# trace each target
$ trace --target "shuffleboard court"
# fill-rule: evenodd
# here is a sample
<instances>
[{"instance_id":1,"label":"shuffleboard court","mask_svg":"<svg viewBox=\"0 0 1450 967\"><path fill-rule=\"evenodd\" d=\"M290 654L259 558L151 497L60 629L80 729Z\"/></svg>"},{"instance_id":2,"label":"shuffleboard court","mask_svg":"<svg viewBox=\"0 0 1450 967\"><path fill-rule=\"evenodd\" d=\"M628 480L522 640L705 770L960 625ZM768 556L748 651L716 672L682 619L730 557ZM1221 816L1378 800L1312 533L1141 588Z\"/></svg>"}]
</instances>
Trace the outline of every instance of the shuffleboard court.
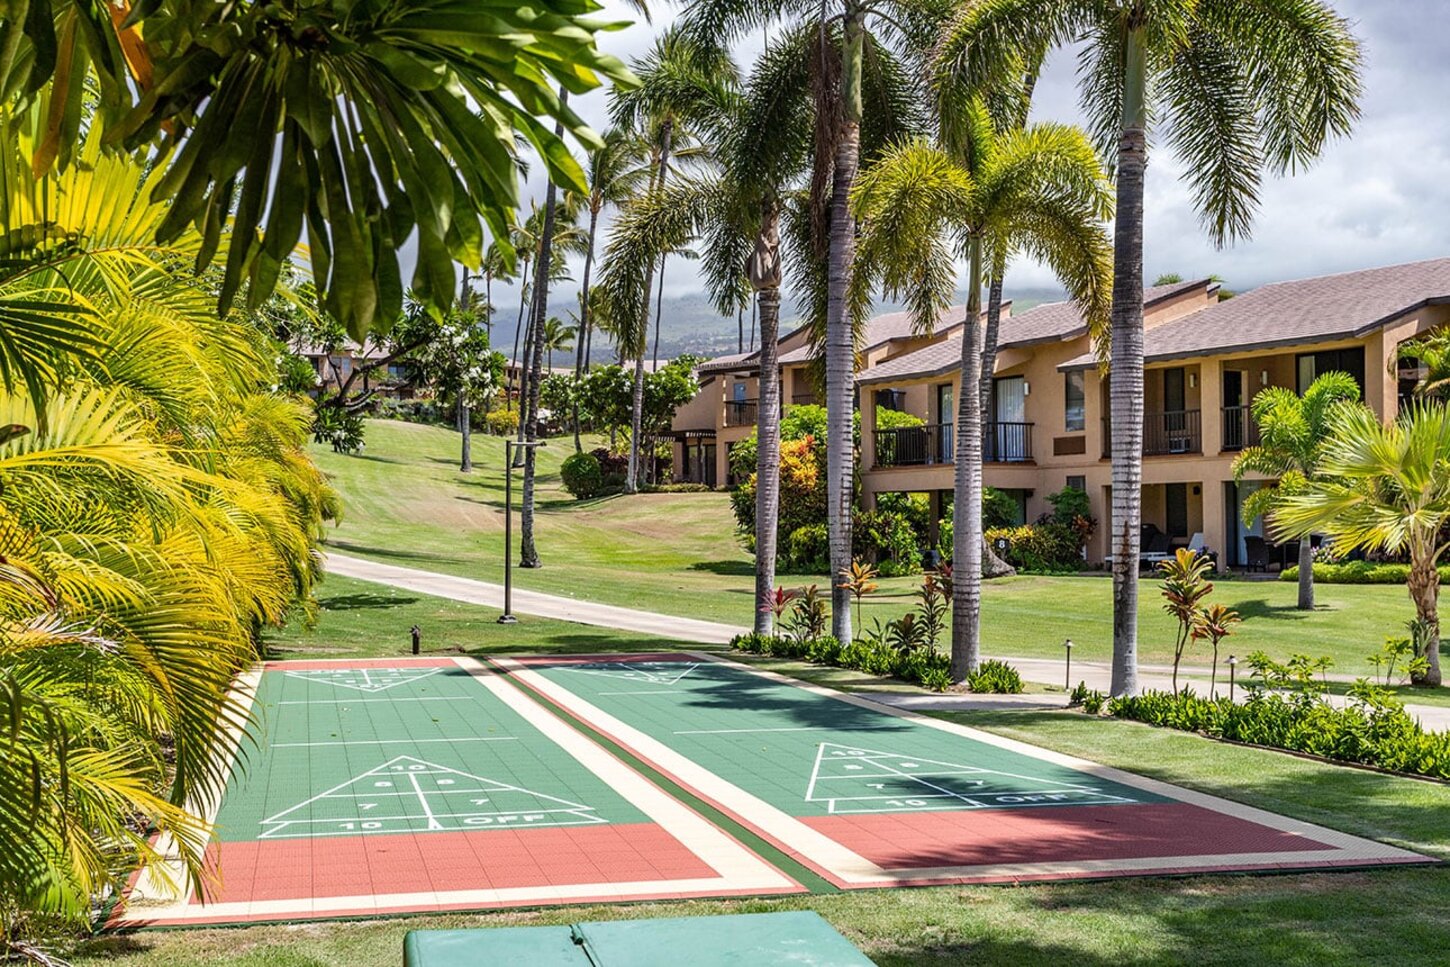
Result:
<instances>
[{"instance_id":1,"label":"shuffleboard court","mask_svg":"<svg viewBox=\"0 0 1450 967\"><path fill-rule=\"evenodd\" d=\"M702 654L658 654L497 659L512 680L603 734L840 887L1012 881L1128 875L1360 866L1427 861L1413 853L992 735Z\"/></svg>"},{"instance_id":2,"label":"shuffleboard court","mask_svg":"<svg viewBox=\"0 0 1450 967\"><path fill-rule=\"evenodd\" d=\"M270 662L244 684L253 696L253 729L217 811L210 858L219 875L202 900L149 900L163 894L150 872L138 880L111 923L118 926L277 920L588 901L777 893L802 889L714 826L667 795L473 659L396 659L357 662Z\"/></svg>"}]
</instances>

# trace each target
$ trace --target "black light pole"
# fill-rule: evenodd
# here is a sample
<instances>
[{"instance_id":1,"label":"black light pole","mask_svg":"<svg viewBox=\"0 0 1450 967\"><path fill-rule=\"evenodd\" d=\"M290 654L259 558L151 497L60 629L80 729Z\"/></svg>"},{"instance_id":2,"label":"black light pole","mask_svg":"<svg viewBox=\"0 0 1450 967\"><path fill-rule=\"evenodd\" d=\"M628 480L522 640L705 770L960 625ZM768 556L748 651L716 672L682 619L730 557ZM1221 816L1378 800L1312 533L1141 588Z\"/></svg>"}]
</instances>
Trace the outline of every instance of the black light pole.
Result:
<instances>
[{"instance_id":1,"label":"black light pole","mask_svg":"<svg viewBox=\"0 0 1450 967\"><path fill-rule=\"evenodd\" d=\"M1227 662L1230 672L1230 700L1232 703L1234 699L1235 677L1237 659L1235 655L1230 655Z\"/></svg>"},{"instance_id":2,"label":"black light pole","mask_svg":"<svg viewBox=\"0 0 1450 967\"><path fill-rule=\"evenodd\" d=\"M1073 647L1073 643L1069 637L1064 643L1065 653L1065 690L1071 692L1071 651Z\"/></svg>"},{"instance_id":3,"label":"black light pole","mask_svg":"<svg viewBox=\"0 0 1450 967\"><path fill-rule=\"evenodd\" d=\"M496 621L501 624L512 624L518 622L511 609L512 581L511 577L512 563L512 513L512 469L523 464L525 448L542 446L544 441L517 441L506 437L505 483L505 565L504 606L503 613Z\"/></svg>"}]
</instances>

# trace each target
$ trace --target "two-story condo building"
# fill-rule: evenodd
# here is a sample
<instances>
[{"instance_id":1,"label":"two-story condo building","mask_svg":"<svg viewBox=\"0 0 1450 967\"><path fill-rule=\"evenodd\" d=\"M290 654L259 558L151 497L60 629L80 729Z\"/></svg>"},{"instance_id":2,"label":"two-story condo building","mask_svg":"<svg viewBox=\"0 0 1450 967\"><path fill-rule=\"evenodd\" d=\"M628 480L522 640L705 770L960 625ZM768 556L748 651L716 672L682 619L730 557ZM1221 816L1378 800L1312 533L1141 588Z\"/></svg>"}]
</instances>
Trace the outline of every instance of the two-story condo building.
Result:
<instances>
[{"instance_id":1,"label":"two-story condo building","mask_svg":"<svg viewBox=\"0 0 1450 967\"><path fill-rule=\"evenodd\" d=\"M759 351L717 357L701 364L697 372L702 387L694 399L677 410L671 426L674 443L674 479L683 482L704 483L712 487L730 485L729 454L732 445L750 436L757 423ZM867 374L879 365L929 346L938 345L960 331L964 306L949 308L930 334L916 332L906 311L881 315L867 321L857 359L858 373ZM811 354L807 327L801 327L781 337L778 343L782 406L819 403L808 372ZM878 401L901 408L888 388ZM1011 317L1011 302L1003 304L1003 320Z\"/></svg>"},{"instance_id":2,"label":"two-story condo building","mask_svg":"<svg viewBox=\"0 0 1450 967\"><path fill-rule=\"evenodd\" d=\"M1234 481L1230 466L1238 451L1258 441L1248 408L1255 393L1270 385L1303 391L1318 373L1334 370L1349 372L1360 384L1366 401L1382 419L1393 418L1419 373L1396 364L1398 344L1450 322L1450 258L1265 285L1229 300L1219 301L1217 284L1204 280L1150 288L1145 293L1145 395L1143 521L1182 546L1198 533L1224 566L1245 563L1251 538L1263 536L1262 521L1244 527L1240 514L1244 497L1264 480ZM1085 490L1100 525L1088 549L1089 560L1100 561L1105 553L1111 488L1107 378L1093 355L1085 325L1071 303L1055 303L1037 307L1003 322L989 412L984 415L985 483L1017 496L1024 521L1048 510L1044 497L1068 485ZM952 492L952 431L961 339L960 333L860 373L860 390L876 397L889 390L897 406L926 420L924 428L876 431L873 406L862 409L862 489L868 506L882 492L925 492L938 510Z\"/></svg>"}]
</instances>

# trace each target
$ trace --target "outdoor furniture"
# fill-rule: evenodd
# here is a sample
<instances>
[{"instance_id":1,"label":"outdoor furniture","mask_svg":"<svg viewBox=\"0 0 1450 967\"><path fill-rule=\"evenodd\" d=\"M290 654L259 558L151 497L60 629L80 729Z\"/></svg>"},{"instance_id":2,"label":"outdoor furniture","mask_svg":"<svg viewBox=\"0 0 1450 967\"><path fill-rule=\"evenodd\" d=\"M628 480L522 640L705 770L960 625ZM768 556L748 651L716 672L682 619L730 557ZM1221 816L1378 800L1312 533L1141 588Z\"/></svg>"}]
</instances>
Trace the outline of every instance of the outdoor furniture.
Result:
<instances>
[{"instance_id":1,"label":"outdoor furniture","mask_svg":"<svg viewBox=\"0 0 1450 967\"><path fill-rule=\"evenodd\" d=\"M873 967L873 963L814 912L774 913L588 922L562 926L409 931L404 940L404 967L461 967L477 965L526 965L534 967L674 967L684 963L703 967L789 964L793 967Z\"/></svg>"},{"instance_id":2,"label":"outdoor furniture","mask_svg":"<svg viewBox=\"0 0 1450 967\"><path fill-rule=\"evenodd\" d=\"M1244 537L1246 554L1245 569L1251 572L1256 570L1266 572L1270 558L1268 545L1262 537L1250 535Z\"/></svg>"}]
</instances>

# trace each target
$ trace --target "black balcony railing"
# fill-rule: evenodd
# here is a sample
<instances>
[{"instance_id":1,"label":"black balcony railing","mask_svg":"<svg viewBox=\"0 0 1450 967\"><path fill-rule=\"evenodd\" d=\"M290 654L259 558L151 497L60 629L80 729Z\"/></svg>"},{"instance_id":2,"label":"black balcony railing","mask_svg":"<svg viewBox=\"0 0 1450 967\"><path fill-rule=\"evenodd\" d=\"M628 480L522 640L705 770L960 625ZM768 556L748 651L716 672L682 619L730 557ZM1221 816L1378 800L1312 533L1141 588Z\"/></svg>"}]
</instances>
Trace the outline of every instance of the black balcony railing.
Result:
<instances>
[{"instance_id":1,"label":"black balcony railing","mask_svg":"<svg viewBox=\"0 0 1450 967\"><path fill-rule=\"evenodd\" d=\"M746 400L732 400L726 402L725 421L725 426L745 426L754 425L757 421L757 400L753 399Z\"/></svg>"},{"instance_id":2,"label":"black balcony railing","mask_svg":"<svg viewBox=\"0 0 1450 967\"><path fill-rule=\"evenodd\" d=\"M1032 460L1032 423L1020 422L996 422L984 424L983 455L984 462L1024 462Z\"/></svg>"},{"instance_id":3,"label":"black balcony railing","mask_svg":"<svg viewBox=\"0 0 1450 967\"><path fill-rule=\"evenodd\" d=\"M1201 414L1199 410L1152 411L1144 414L1143 455L1148 456L1197 453L1201 452ZM1103 457L1110 457L1112 436L1110 420L1103 419Z\"/></svg>"},{"instance_id":4,"label":"black balcony railing","mask_svg":"<svg viewBox=\"0 0 1450 967\"><path fill-rule=\"evenodd\" d=\"M954 424L927 424L922 426L881 430L875 432L875 467L918 466L954 463ZM1032 460L1031 439L1032 423L986 423L983 429L983 461L988 462L1023 462Z\"/></svg>"},{"instance_id":5,"label":"black balcony railing","mask_svg":"<svg viewBox=\"0 0 1450 967\"><path fill-rule=\"evenodd\" d=\"M794 405L816 405L818 401L815 394L809 391L792 393L791 402Z\"/></svg>"},{"instance_id":6,"label":"black balcony railing","mask_svg":"<svg viewBox=\"0 0 1450 967\"><path fill-rule=\"evenodd\" d=\"M1258 445L1260 441L1258 427L1252 418L1249 406L1222 407L1222 450L1227 451L1236 451Z\"/></svg>"},{"instance_id":7,"label":"black balcony railing","mask_svg":"<svg viewBox=\"0 0 1450 967\"><path fill-rule=\"evenodd\" d=\"M930 424L922 426L877 430L875 434L875 466L880 467L915 466L950 463L952 458L952 426L948 424Z\"/></svg>"}]
</instances>

